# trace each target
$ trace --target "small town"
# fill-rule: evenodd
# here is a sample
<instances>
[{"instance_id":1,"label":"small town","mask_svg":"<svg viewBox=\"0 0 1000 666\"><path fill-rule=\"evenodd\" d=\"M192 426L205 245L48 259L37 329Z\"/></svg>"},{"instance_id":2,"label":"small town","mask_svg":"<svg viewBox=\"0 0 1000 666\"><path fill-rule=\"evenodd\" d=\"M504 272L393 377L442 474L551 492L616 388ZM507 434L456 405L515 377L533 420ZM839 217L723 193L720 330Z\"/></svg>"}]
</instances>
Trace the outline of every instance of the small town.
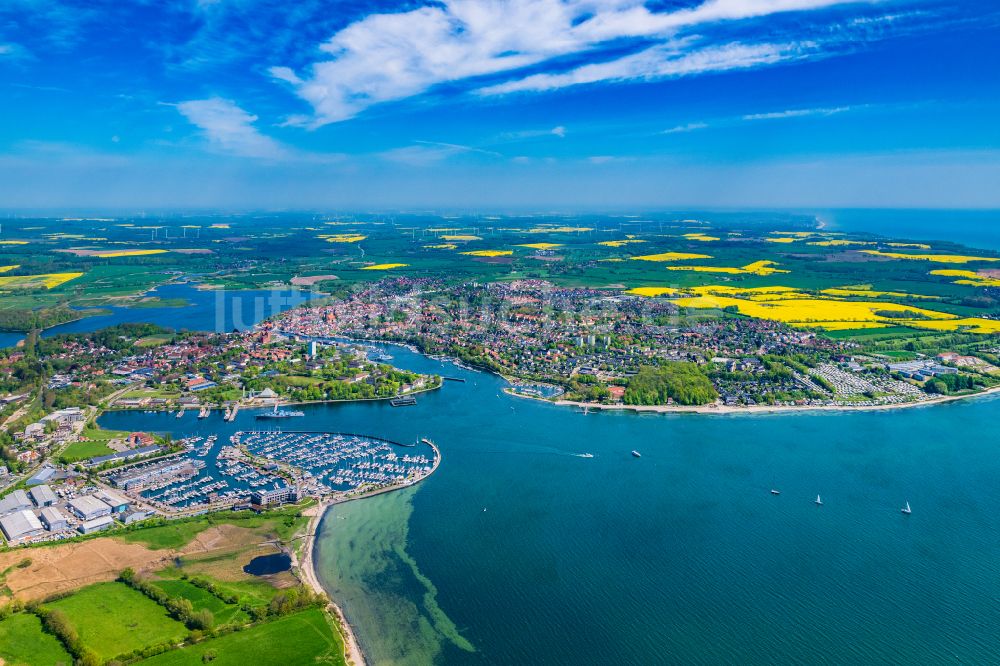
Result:
<instances>
[{"instance_id":1,"label":"small town","mask_svg":"<svg viewBox=\"0 0 1000 666\"><path fill-rule=\"evenodd\" d=\"M971 353L868 348L855 341L843 341L762 319L682 314L671 302L639 297L612 290L561 288L537 279L448 288L431 280L384 280L331 305L293 310L279 318L277 326L287 334L325 339L340 336L407 343L428 354L450 357L513 379L557 386L561 397L584 402L607 403L629 402L629 384L643 367L687 364L709 379L712 386L694 403L733 406L868 407L926 401L942 394L990 387L1000 382L994 351L975 337L960 341ZM673 396L663 396L662 404L675 404Z\"/></svg>"},{"instance_id":2,"label":"small town","mask_svg":"<svg viewBox=\"0 0 1000 666\"><path fill-rule=\"evenodd\" d=\"M2 413L7 439L0 450L0 530L9 545L74 538L156 517L181 517L217 510L263 509L308 498L331 499L414 482L432 471L435 454L427 449L417 456L396 444L359 435L313 434L306 444L329 440L322 460L298 456L305 445L255 448L254 443L270 434L218 443L218 436L173 438L152 432L122 432L99 429L95 420L103 411L125 411L169 415L172 427L209 418L232 422L239 410L254 412L260 423L293 421L304 413L282 407L300 403L352 400L413 400L413 395L440 386L440 378L401 371L370 357L371 349L360 344L305 342L276 333L268 322L251 332L224 334L177 334L147 325L131 325L54 340L35 340L33 348L9 350L0 362L0 382L24 386L25 373L44 368L34 379L37 390L4 396Z\"/></svg>"}]
</instances>

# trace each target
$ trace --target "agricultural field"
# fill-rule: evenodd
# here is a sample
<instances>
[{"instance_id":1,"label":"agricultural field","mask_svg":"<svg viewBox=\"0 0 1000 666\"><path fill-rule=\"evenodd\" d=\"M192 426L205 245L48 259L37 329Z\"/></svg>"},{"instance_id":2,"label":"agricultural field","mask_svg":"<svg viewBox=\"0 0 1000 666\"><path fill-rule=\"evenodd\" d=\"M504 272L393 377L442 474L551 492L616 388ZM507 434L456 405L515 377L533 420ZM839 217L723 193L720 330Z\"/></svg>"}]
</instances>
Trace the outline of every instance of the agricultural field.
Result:
<instances>
[{"instance_id":1,"label":"agricultural field","mask_svg":"<svg viewBox=\"0 0 1000 666\"><path fill-rule=\"evenodd\" d=\"M209 662L222 666L283 666L287 664L344 664L342 640L324 611L317 609L310 609L241 631L229 634L147 659L139 663L150 666L176 666L198 665Z\"/></svg>"},{"instance_id":2,"label":"agricultural field","mask_svg":"<svg viewBox=\"0 0 1000 666\"><path fill-rule=\"evenodd\" d=\"M67 308L98 308L114 305L184 308L184 302L159 303L147 290L176 278L195 277L213 288L248 289L297 286L342 296L362 284L388 278L439 278L453 284L542 278L559 286L630 290L639 295L675 298L686 308L728 309L746 316L771 318L801 327L831 331L878 329L997 332L997 323L983 323L1000 313L998 254L944 240L904 239L826 231L806 216L722 213L689 218L658 214L648 218L584 216L570 218L553 216L471 218L419 215L346 217L299 215L80 220L30 219L4 225L0 251L0 327L24 329L40 322L56 322L84 314ZM750 289L781 286L801 292L799 305L748 299L740 295L697 293L709 287Z\"/></svg>"},{"instance_id":3,"label":"agricultural field","mask_svg":"<svg viewBox=\"0 0 1000 666\"><path fill-rule=\"evenodd\" d=\"M236 604L227 604L206 590L182 579L171 579L161 580L153 579L152 584L161 589L171 597L186 599L191 602L195 611L206 610L213 614L217 627L234 622L242 623L250 619Z\"/></svg>"},{"instance_id":4,"label":"agricultural field","mask_svg":"<svg viewBox=\"0 0 1000 666\"><path fill-rule=\"evenodd\" d=\"M59 664L72 664L72 658L55 637L43 631L40 619L33 614L17 613L0 621L0 662L10 666L55 666Z\"/></svg>"},{"instance_id":5,"label":"agricultural field","mask_svg":"<svg viewBox=\"0 0 1000 666\"><path fill-rule=\"evenodd\" d=\"M76 630L83 645L91 649L104 661L155 645L177 642L183 639L188 632L184 625L168 617L166 610L134 589L118 582L96 583L65 598L46 604L47 608L62 611Z\"/></svg>"}]
</instances>

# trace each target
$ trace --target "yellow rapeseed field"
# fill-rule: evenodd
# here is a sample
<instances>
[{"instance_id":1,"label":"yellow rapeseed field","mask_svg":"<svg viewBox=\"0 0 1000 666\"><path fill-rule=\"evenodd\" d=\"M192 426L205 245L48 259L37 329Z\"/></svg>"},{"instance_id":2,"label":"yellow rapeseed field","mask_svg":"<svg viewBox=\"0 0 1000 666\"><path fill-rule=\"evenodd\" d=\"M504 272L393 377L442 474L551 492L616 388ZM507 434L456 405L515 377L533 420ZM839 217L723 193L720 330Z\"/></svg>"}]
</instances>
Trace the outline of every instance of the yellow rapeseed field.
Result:
<instances>
[{"instance_id":1,"label":"yellow rapeseed field","mask_svg":"<svg viewBox=\"0 0 1000 666\"><path fill-rule=\"evenodd\" d=\"M460 254L479 257L491 257L508 256L513 254L513 250L476 250L463 252Z\"/></svg>"},{"instance_id":2,"label":"yellow rapeseed field","mask_svg":"<svg viewBox=\"0 0 1000 666\"><path fill-rule=\"evenodd\" d=\"M980 318L963 318L957 319L913 322L912 326L941 331L953 331L964 330L971 333L988 334L1000 333L1000 320L992 320Z\"/></svg>"},{"instance_id":3,"label":"yellow rapeseed field","mask_svg":"<svg viewBox=\"0 0 1000 666\"><path fill-rule=\"evenodd\" d=\"M815 232L807 231L773 231L772 234L782 236L790 236L798 238L806 238L815 235L826 235L824 234L816 234Z\"/></svg>"},{"instance_id":4,"label":"yellow rapeseed field","mask_svg":"<svg viewBox=\"0 0 1000 666\"><path fill-rule=\"evenodd\" d=\"M481 237L473 235L444 235L440 237L446 241L471 241L482 240Z\"/></svg>"},{"instance_id":5,"label":"yellow rapeseed field","mask_svg":"<svg viewBox=\"0 0 1000 666\"><path fill-rule=\"evenodd\" d=\"M146 249L144 250L117 250L96 252L87 256L91 256L101 258L112 258L136 256L145 256L157 254L166 253L168 250L158 249Z\"/></svg>"},{"instance_id":6,"label":"yellow rapeseed field","mask_svg":"<svg viewBox=\"0 0 1000 666\"><path fill-rule=\"evenodd\" d=\"M443 244L425 245L424 247L428 249L455 249L459 246L453 243L445 243Z\"/></svg>"},{"instance_id":7,"label":"yellow rapeseed field","mask_svg":"<svg viewBox=\"0 0 1000 666\"><path fill-rule=\"evenodd\" d=\"M770 287L741 289L737 287L719 286L704 286L690 289L697 295L679 298L674 301L680 306L701 309L734 307L743 315L782 322L794 327L821 328L832 330L902 326L942 331L966 331L974 333L1000 333L1000 321L980 318L963 318L953 314L889 302L847 301L834 298L813 297L790 287ZM901 313L921 318L893 317L885 313Z\"/></svg>"},{"instance_id":8,"label":"yellow rapeseed field","mask_svg":"<svg viewBox=\"0 0 1000 666\"><path fill-rule=\"evenodd\" d=\"M960 264L978 261L991 262L995 262L1000 261L1000 258L970 256L962 255L915 254L911 254L888 252L884 252L877 250L862 250L861 252L875 256L879 256L897 259L926 261L942 263L949 263Z\"/></svg>"},{"instance_id":9,"label":"yellow rapeseed field","mask_svg":"<svg viewBox=\"0 0 1000 666\"><path fill-rule=\"evenodd\" d=\"M25 288L43 286L48 289L57 287L71 280L81 277L83 272L67 272L65 273L58 273L22 276L6 276L0 277L0 288L7 288L16 287Z\"/></svg>"},{"instance_id":10,"label":"yellow rapeseed field","mask_svg":"<svg viewBox=\"0 0 1000 666\"><path fill-rule=\"evenodd\" d=\"M522 247L534 249L539 250L546 250L553 249L558 247L562 247L562 244L550 243L530 243L526 244L521 244L517 247Z\"/></svg>"},{"instance_id":11,"label":"yellow rapeseed field","mask_svg":"<svg viewBox=\"0 0 1000 666\"><path fill-rule=\"evenodd\" d=\"M8 272L15 269L20 267L20 265L8 265L6 266L0 266L0 273Z\"/></svg>"},{"instance_id":12,"label":"yellow rapeseed field","mask_svg":"<svg viewBox=\"0 0 1000 666\"><path fill-rule=\"evenodd\" d=\"M919 243L890 242L886 244L891 247L904 248L929 249L932 247L929 244Z\"/></svg>"},{"instance_id":13,"label":"yellow rapeseed field","mask_svg":"<svg viewBox=\"0 0 1000 666\"><path fill-rule=\"evenodd\" d=\"M877 315L876 311L889 311L904 312L931 319L954 319L954 315L894 303L847 301L829 298L800 298L762 301L716 295L705 295L678 299L677 304L684 307L701 308L722 308L735 306L742 314L756 318L780 321L795 326L812 326L820 322L893 322L893 318ZM906 323L915 324L919 321L906 319Z\"/></svg>"},{"instance_id":14,"label":"yellow rapeseed field","mask_svg":"<svg viewBox=\"0 0 1000 666\"><path fill-rule=\"evenodd\" d=\"M792 237L771 237L763 239L768 242L775 243L779 243L786 244L793 243L799 239Z\"/></svg>"},{"instance_id":15,"label":"yellow rapeseed field","mask_svg":"<svg viewBox=\"0 0 1000 666\"><path fill-rule=\"evenodd\" d=\"M30 243L28 241L18 240L0 240L0 245L26 245Z\"/></svg>"},{"instance_id":16,"label":"yellow rapeseed field","mask_svg":"<svg viewBox=\"0 0 1000 666\"><path fill-rule=\"evenodd\" d=\"M771 275L777 273L789 273L790 271L782 269L773 268L777 262L766 260L762 260L739 268L731 267L691 266L671 266L666 269L676 271L689 271L710 273L731 274L749 274L761 276Z\"/></svg>"},{"instance_id":17,"label":"yellow rapeseed field","mask_svg":"<svg viewBox=\"0 0 1000 666\"><path fill-rule=\"evenodd\" d=\"M845 288L833 288L821 290L822 294L830 296L843 297L866 297L870 298L883 297L940 300L939 296L932 296L889 291L879 291L875 290L843 287Z\"/></svg>"},{"instance_id":18,"label":"yellow rapeseed field","mask_svg":"<svg viewBox=\"0 0 1000 666\"><path fill-rule=\"evenodd\" d=\"M323 239L327 242L334 243L356 243L364 240L368 237L365 235L354 233L345 233L341 234L328 234L320 235L319 238Z\"/></svg>"},{"instance_id":19,"label":"yellow rapeseed field","mask_svg":"<svg viewBox=\"0 0 1000 666\"><path fill-rule=\"evenodd\" d=\"M953 282L957 284L980 287L995 287L1000 286L1000 279L994 278L987 276L981 275L973 271L954 269L940 269L930 271L931 275L962 278Z\"/></svg>"},{"instance_id":20,"label":"yellow rapeseed field","mask_svg":"<svg viewBox=\"0 0 1000 666\"><path fill-rule=\"evenodd\" d=\"M711 259L711 255L706 255L693 253L673 252L664 253L631 257L632 260L648 261L655 262L665 262L700 259Z\"/></svg>"},{"instance_id":21,"label":"yellow rapeseed field","mask_svg":"<svg viewBox=\"0 0 1000 666\"><path fill-rule=\"evenodd\" d=\"M382 264L376 264L363 267L361 270L373 270L380 271L389 270L397 268L409 266L405 263L384 263Z\"/></svg>"},{"instance_id":22,"label":"yellow rapeseed field","mask_svg":"<svg viewBox=\"0 0 1000 666\"><path fill-rule=\"evenodd\" d=\"M875 245L874 242L859 241L843 239L832 239L830 240L809 242L808 245L815 246L828 247L851 246L860 246Z\"/></svg>"},{"instance_id":23,"label":"yellow rapeseed field","mask_svg":"<svg viewBox=\"0 0 1000 666\"><path fill-rule=\"evenodd\" d=\"M689 240L692 240L704 242L718 241L721 240L720 237L712 236L701 233L688 233L683 235L683 237Z\"/></svg>"},{"instance_id":24,"label":"yellow rapeseed field","mask_svg":"<svg viewBox=\"0 0 1000 666\"><path fill-rule=\"evenodd\" d=\"M656 297L665 295L672 296L682 293L677 289L669 287L638 287L629 290L625 293L648 297Z\"/></svg>"},{"instance_id":25,"label":"yellow rapeseed field","mask_svg":"<svg viewBox=\"0 0 1000 666\"><path fill-rule=\"evenodd\" d=\"M624 246L628 244L640 243L644 243L648 241L637 239L630 239L603 241L596 243L599 245L616 248Z\"/></svg>"}]
</instances>

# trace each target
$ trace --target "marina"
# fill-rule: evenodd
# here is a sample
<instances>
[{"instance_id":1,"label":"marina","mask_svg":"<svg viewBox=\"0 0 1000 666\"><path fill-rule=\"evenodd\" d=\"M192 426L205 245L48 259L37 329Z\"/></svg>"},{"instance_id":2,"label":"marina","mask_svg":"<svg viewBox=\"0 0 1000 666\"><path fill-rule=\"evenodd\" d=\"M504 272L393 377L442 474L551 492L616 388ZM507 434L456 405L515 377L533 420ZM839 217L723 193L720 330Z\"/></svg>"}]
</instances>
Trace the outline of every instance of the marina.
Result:
<instances>
[{"instance_id":1,"label":"marina","mask_svg":"<svg viewBox=\"0 0 1000 666\"><path fill-rule=\"evenodd\" d=\"M106 475L108 482L167 514L197 508L215 509L250 505L255 495L288 491L287 499L294 497L336 498L412 484L424 478L433 470L437 454L430 440L422 439L411 444L399 443L373 436L349 433L266 430L235 431L226 441L215 434L189 436L179 440L185 451L168 457L133 465Z\"/></svg>"}]
</instances>

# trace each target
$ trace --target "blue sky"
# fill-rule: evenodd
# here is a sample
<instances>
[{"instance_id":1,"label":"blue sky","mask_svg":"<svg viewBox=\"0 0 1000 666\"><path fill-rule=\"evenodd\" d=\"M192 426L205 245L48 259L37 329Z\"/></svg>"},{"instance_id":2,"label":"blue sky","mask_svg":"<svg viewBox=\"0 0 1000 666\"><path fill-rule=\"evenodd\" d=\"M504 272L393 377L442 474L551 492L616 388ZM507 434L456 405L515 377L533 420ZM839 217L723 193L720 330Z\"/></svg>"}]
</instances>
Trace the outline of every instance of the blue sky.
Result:
<instances>
[{"instance_id":1,"label":"blue sky","mask_svg":"<svg viewBox=\"0 0 1000 666\"><path fill-rule=\"evenodd\" d=\"M448 0L430 3L297 0L3 0L0 17L0 206L11 208L396 208L401 207L614 209L677 206L757 207L847 206L1000 207L1000 5L990 2L787 0Z\"/></svg>"}]
</instances>

